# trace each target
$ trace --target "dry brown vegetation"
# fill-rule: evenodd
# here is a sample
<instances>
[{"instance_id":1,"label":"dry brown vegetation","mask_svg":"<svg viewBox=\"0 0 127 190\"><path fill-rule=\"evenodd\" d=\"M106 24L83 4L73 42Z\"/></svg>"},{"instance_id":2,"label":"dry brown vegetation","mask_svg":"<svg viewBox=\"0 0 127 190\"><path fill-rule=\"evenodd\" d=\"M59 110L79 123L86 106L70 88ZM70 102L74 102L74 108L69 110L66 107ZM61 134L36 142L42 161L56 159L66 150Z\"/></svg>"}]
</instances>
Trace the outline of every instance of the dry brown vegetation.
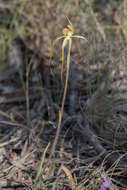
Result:
<instances>
[{"instance_id":1,"label":"dry brown vegetation","mask_svg":"<svg viewBox=\"0 0 127 190\"><path fill-rule=\"evenodd\" d=\"M110 1L102 0L79 0L75 1L57 0L5 0L1 0L0 3L0 136L0 189L17 190L23 189L44 190L101 190L104 181L110 183L109 190L127 189L127 155L126 151L127 143L127 54L127 0ZM74 26L76 34L80 34L88 39L91 46L83 41L78 39L73 41L70 63L70 71L67 94L62 121L61 128L56 148L52 156L50 154L55 137L59 119L59 115L64 89L64 82L60 81L61 61L61 49L62 43L56 45L51 65L50 63L50 50L52 41L62 34L62 29L66 26L67 22L64 14L68 16ZM63 76L65 82L66 65Z\"/></svg>"}]
</instances>

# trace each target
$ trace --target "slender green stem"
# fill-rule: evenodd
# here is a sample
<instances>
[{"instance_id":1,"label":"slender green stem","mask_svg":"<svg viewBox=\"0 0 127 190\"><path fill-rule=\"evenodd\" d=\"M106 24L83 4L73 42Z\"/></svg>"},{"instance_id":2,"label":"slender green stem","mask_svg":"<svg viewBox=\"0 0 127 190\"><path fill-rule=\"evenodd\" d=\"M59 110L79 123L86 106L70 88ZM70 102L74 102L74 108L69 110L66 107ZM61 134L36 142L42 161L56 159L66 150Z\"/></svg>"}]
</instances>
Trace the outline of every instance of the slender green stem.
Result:
<instances>
[{"instance_id":1,"label":"slender green stem","mask_svg":"<svg viewBox=\"0 0 127 190\"><path fill-rule=\"evenodd\" d=\"M63 83L63 77L64 63L64 51L65 47L67 44L68 39L66 38L65 38L62 45L62 59L61 72L61 80Z\"/></svg>"},{"instance_id":2,"label":"slender green stem","mask_svg":"<svg viewBox=\"0 0 127 190\"><path fill-rule=\"evenodd\" d=\"M71 38L67 41L69 41L69 46L67 58L67 64L66 75L65 84L63 97L62 101L62 105L60 110L59 112L59 116L58 125L55 138L51 151L49 158L49 161L54 153L55 149L58 139L61 127L62 120L63 116L64 107L67 91L68 85L69 75L70 61L70 54L72 41Z\"/></svg>"},{"instance_id":3,"label":"slender green stem","mask_svg":"<svg viewBox=\"0 0 127 190\"><path fill-rule=\"evenodd\" d=\"M39 180L42 174L43 168L42 167L44 163L47 151L50 145L50 142L49 142L44 151L42 155L42 156L39 168L36 176L35 183L33 189L33 190L37 190L37 186L39 182Z\"/></svg>"}]
</instances>

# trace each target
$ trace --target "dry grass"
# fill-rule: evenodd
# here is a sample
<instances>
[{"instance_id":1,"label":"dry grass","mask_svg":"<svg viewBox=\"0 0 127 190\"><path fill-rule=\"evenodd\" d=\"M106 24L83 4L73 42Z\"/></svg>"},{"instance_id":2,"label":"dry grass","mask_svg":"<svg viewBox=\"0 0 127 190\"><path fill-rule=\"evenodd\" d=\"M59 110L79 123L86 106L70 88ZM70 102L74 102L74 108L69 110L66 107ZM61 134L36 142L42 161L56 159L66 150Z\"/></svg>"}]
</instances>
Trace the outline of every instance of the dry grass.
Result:
<instances>
[{"instance_id":1,"label":"dry grass","mask_svg":"<svg viewBox=\"0 0 127 190\"><path fill-rule=\"evenodd\" d=\"M127 104L127 92L126 87L127 83L126 70L127 72L126 61L127 52L126 45L126 20L127 4L126 0L116 2L94 1L82 0L66 2L68 1L48 0L44 1L40 0L33 1L27 0L15 1L6 1L2 0L0 3L0 62L0 90L2 91L0 97L0 114L1 130L0 151L0 188L20 189L69 190L67 189L86 190L99 190L104 181L110 183L110 189L127 189L126 177L127 173L126 168L126 137L127 128L126 124ZM92 45L92 53L87 43L75 40L72 46L72 57L74 61L73 66L70 70L70 76L68 93L63 113L62 128L55 151L55 156L49 160L50 150L55 137L58 120L58 115L61 105L61 99L64 87L60 80L60 61L61 57L60 52L62 44L56 46L53 61L53 65L49 66L50 50L52 41L61 34L62 28L66 27L66 20L64 14L68 16L74 25L76 33L86 37ZM84 126L86 134L82 130L82 126ZM52 144L46 149L49 142ZM71 99L73 96L74 106ZM10 90L10 86L14 87ZM85 126L89 126L87 130Z\"/></svg>"}]
</instances>

